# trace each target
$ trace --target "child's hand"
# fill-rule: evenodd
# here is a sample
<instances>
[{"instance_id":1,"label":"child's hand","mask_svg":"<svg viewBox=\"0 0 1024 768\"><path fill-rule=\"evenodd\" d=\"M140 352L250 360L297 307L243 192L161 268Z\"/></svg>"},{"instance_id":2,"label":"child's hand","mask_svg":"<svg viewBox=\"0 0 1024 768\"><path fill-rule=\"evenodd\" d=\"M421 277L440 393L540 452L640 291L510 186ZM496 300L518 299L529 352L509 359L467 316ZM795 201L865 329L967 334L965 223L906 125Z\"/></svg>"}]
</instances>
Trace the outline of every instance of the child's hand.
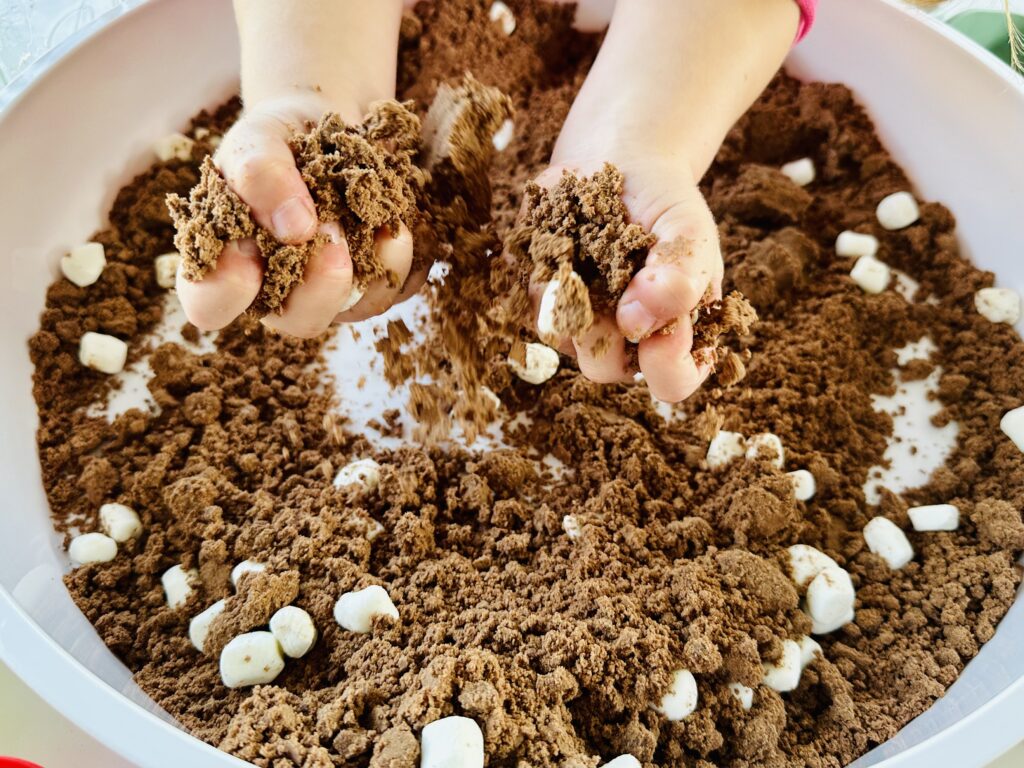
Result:
<instances>
[{"instance_id":1,"label":"child's hand","mask_svg":"<svg viewBox=\"0 0 1024 768\"><path fill-rule=\"evenodd\" d=\"M639 365L654 397L674 403L691 395L709 374L707 366L698 366L691 355L692 337L690 314L710 286L712 295L720 298L723 269L716 224L697 186L728 130L769 82L795 37L800 16L794 0L689 0L685 2L638 1L617 3L603 45L566 121L552 155L552 166L537 179L542 186L555 185L563 168L589 176L609 161L625 176L624 200L633 220L658 237L644 267L636 274L619 302L615 317L598 317L584 338L564 342L560 350L577 356L582 373L597 382L629 381L625 340L639 340ZM666 248L681 237L683 248ZM647 334L671 326L672 332Z\"/></svg>"},{"instance_id":2,"label":"child's hand","mask_svg":"<svg viewBox=\"0 0 1024 768\"><path fill-rule=\"evenodd\" d=\"M382 282L372 284L352 305L352 262L338 222L320 223L312 199L296 167L287 142L293 131L329 112L338 112L348 122L359 122L370 102L393 97L402 0L376 0L369 4L319 0L235 0L235 10L241 48L243 115L225 136L213 159L234 191L251 207L256 221L286 244L308 242L321 228L332 239L307 262L303 283L291 290L282 314L264 317L265 325L295 336L310 337L322 333L334 321L356 321L378 314L418 290L426 275L409 276L412 259L412 236L404 228L396 239L381 233L377 243L379 259L398 277L398 288ZM214 271L199 282L188 282L179 275L178 293L188 318L201 329L220 329L246 310L261 289L263 260L251 240L228 244Z\"/></svg>"},{"instance_id":3,"label":"child's hand","mask_svg":"<svg viewBox=\"0 0 1024 768\"><path fill-rule=\"evenodd\" d=\"M691 395L711 372L707 365L697 365L690 353L692 334L690 314L709 288L716 298L720 297L723 269L716 224L688 169L675 165L670 157L654 156L644 148L619 147L619 153L603 152L590 156L585 137L570 138L564 132L555 151L556 166L549 167L536 181L543 186L554 186L566 168L581 176L598 171L606 161L615 165L625 177L623 198L633 220L656 237L658 241L620 299L616 315L598 316L590 330L580 338L563 340L559 350L576 356L582 373L597 383L631 382L634 374L629 368L626 341L638 342L639 366L654 397L674 403ZM583 151L579 154L559 151L561 147L574 147ZM538 298L544 286L532 286L531 293ZM674 322L672 333L654 333Z\"/></svg>"},{"instance_id":4,"label":"child's hand","mask_svg":"<svg viewBox=\"0 0 1024 768\"><path fill-rule=\"evenodd\" d=\"M322 228L333 241L317 251L307 263L303 282L291 291L282 314L264 317L264 325L300 338L319 335L335 321L356 321L378 314L413 293L423 280L407 280L412 262L412 236L404 227L397 239L383 233L378 240L379 255L385 267L398 275L400 289L381 281L368 286L362 297L352 293L352 261L338 222L320 223L311 197L297 169L287 142L292 133L308 121L315 121L332 107L313 94L264 102L244 114L225 136L213 160L233 190L251 207L256 221L284 243L306 243ZM190 322L205 330L222 328L243 312L255 299L263 279L263 260L252 240L228 244L220 258L216 270L197 283L178 278L178 293ZM358 122L361 117L354 106L342 114L347 121Z\"/></svg>"}]
</instances>

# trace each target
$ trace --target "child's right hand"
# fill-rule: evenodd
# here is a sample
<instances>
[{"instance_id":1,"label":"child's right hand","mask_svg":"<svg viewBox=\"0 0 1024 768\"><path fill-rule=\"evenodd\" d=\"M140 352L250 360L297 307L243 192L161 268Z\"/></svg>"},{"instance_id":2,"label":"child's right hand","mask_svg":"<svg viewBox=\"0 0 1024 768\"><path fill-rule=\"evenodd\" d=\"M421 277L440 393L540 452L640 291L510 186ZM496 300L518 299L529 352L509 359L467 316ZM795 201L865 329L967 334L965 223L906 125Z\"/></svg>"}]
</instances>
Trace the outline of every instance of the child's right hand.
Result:
<instances>
[{"instance_id":1,"label":"child's right hand","mask_svg":"<svg viewBox=\"0 0 1024 768\"><path fill-rule=\"evenodd\" d=\"M324 332L334 321L355 321L376 315L415 292L422 281L407 281L412 261L412 235L404 228L397 239L383 233L378 240L379 255L384 265L399 277L399 287L391 287L383 281L370 285L354 305L349 306L353 284L352 263L347 245L337 222L320 223L312 198L296 167L287 141L290 135L307 121L314 121L331 108L314 94L264 102L244 114L225 136L213 159L232 189L251 207L255 221L284 243L307 243L321 228L333 240L315 253L307 264L303 283L292 290L281 315L270 315L262 320L270 328L299 337L312 337ZM177 287L179 296L189 320L204 331L222 328L244 312L256 297L263 279L263 261L253 240L230 243L223 251L215 270L199 282L189 282L179 275ZM342 116L348 121L357 122L361 117L355 108Z\"/></svg>"}]
</instances>

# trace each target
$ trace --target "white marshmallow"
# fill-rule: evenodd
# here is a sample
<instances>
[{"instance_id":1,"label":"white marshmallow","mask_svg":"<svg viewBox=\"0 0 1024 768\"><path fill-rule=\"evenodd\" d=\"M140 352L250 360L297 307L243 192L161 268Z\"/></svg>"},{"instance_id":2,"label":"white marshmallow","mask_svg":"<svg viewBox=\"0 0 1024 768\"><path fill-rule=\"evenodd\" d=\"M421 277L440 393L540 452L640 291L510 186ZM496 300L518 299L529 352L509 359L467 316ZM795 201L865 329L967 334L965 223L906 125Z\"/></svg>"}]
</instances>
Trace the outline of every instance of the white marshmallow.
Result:
<instances>
[{"instance_id":1,"label":"white marshmallow","mask_svg":"<svg viewBox=\"0 0 1024 768\"><path fill-rule=\"evenodd\" d=\"M139 535L142 531L142 524L136 512L123 504L110 503L100 506L99 515L101 528L116 542L122 543Z\"/></svg>"},{"instance_id":2,"label":"white marshmallow","mask_svg":"<svg viewBox=\"0 0 1024 768\"><path fill-rule=\"evenodd\" d=\"M560 281L556 279L552 279L547 284L542 294L539 306L537 325L538 334L542 337L554 336L554 317L558 296L558 292L561 286Z\"/></svg>"},{"instance_id":3,"label":"white marshmallow","mask_svg":"<svg viewBox=\"0 0 1024 768\"><path fill-rule=\"evenodd\" d=\"M798 687L802 669L801 664L802 654L800 646L793 640L788 639L783 641L783 654L777 663L763 665L764 672L763 683L774 690L780 693L792 691Z\"/></svg>"},{"instance_id":4,"label":"white marshmallow","mask_svg":"<svg viewBox=\"0 0 1024 768\"><path fill-rule=\"evenodd\" d=\"M237 688L270 683L280 674L285 665L280 646L273 635L266 631L256 631L240 635L231 640L221 651L219 667L223 684L229 688Z\"/></svg>"},{"instance_id":5,"label":"white marshmallow","mask_svg":"<svg viewBox=\"0 0 1024 768\"><path fill-rule=\"evenodd\" d=\"M796 544L790 546L787 550L790 557L791 577L798 586L802 587L811 581L823 571L829 568L840 568L835 560L819 550L809 545L803 544Z\"/></svg>"},{"instance_id":6,"label":"white marshmallow","mask_svg":"<svg viewBox=\"0 0 1024 768\"><path fill-rule=\"evenodd\" d=\"M346 630L365 634L371 631L373 617L379 615L388 616L395 620L399 620L399 613L385 589L381 586L373 585L360 590L346 593L339 598L334 607L334 616L338 624Z\"/></svg>"},{"instance_id":7,"label":"white marshmallow","mask_svg":"<svg viewBox=\"0 0 1024 768\"><path fill-rule=\"evenodd\" d=\"M580 538L582 534L582 528L575 515L568 514L562 517L562 526L565 533L570 540L576 540Z\"/></svg>"},{"instance_id":8,"label":"white marshmallow","mask_svg":"<svg viewBox=\"0 0 1024 768\"><path fill-rule=\"evenodd\" d=\"M862 256L856 262L849 275L861 289L870 294L878 294L886 290L891 280L891 270L889 266L873 256Z\"/></svg>"},{"instance_id":9,"label":"white marshmallow","mask_svg":"<svg viewBox=\"0 0 1024 768\"><path fill-rule=\"evenodd\" d=\"M809 636L803 636L797 643L801 652L801 656L800 663L802 672L812 662L816 654L824 653L819 643Z\"/></svg>"},{"instance_id":10,"label":"white marshmallow","mask_svg":"<svg viewBox=\"0 0 1024 768\"><path fill-rule=\"evenodd\" d=\"M816 492L816 481L812 473L804 468L786 473L791 479L793 486L795 498L799 501L808 501L813 498Z\"/></svg>"},{"instance_id":11,"label":"white marshmallow","mask_svg":"<svg viewBox=\"0 0 1024 768\"><path fill-rule=\"evenodd\" d=\"M901 191L889 195L881 200L876 208L876 216L882 227L888 230L899 230L911 225L919 219L920 213L917 202L911 193L906 191Z\"/></svg>"},{"instance_id":12,"label":"white marshmallow","mask_svg":"<svg viewBox=\"0 0 1024 768\"><path fill-rule=\"evenodd\" d=\"M107 562L113 559L117 553L117 543L111 538L101 533L87 533L75 537L70 543L68 550L69 557L77 565Z\"/></svg>"},{"instance_id":13,"label":"white marshmallow","mask_svg":"<svg viewBox=\"0 0 1024 768\"><path fill-rule=\"evenodd\" d=\"M754 690L749 687L737 682L733 682L728 685L730 691L739 702L744 711L749 711L753 704Z\"/></svg>"},{"instance_id":14,"label":"white marshmallow","mask_svg":"<svg viewBox=\"0 0 1024 768\"><path fill-rule=\"evenodd\" d=\"M805 186L813 182L816 176L815 166L812 159L807 157L784 164L781 168L781 172L797 185L801 186Z\"/></svg>"},{"instance_id":15,"label":"white marshmallow","mask_svg":"<svg viewBox=\"0 0 1024 768\"><path fill-rule=\"evenodd\" d=\"M1019 450L1024 451L1024 405L1004 414L1000 422L1000 427L1004 434L1016 445Z\"/></svg>"},{"instance_id":16,"label":"white marshmallow","mask_svg":"<svg viewBox=\"0 0 1024 768\"><path fill-rule=\"evenodd\" d=\"M710 468L714 470L725 466L735 459L744 456L746 448L746 440L742 434L728 431L720 430L710 442L706 456L706 460Z\"/></svg>"},{"instance_id":17,"label":"white marshmallow","mask_svg":"<svg viewBox=\"0 0 1024 768\"><path fill-rule=\"evenodd\" d=\"M478 724L472 719L459 716L450 716L430 723L424 726L421 732L420 756L420 768L483 768L485 759L483 734Z\"/></svg>"},{"instance_id":18,"label":"white marshmallow","mask_svg":"<svg viewBox=\"0 0 1024 768\"><path fill-rule=\"evenodd\" d=\"M154 267L157 284L161 287L167 289L174 289L176 282L176 277L178 268L182 260L181 254L175 251L159 255L154 259Z\"/></svg>"},{"instance_id":19,"label":"white marshmallow","mask_svg":"<svg viewBox=\"0 0 1024 768\"><path fill-rule=\"evenodd\" d=\"M492 143L496 151L501 152L508 148L514 136L514 121L510 118L505 120L492 137Z\"/></svg>"},{"instance_id":20,"label":"white marshmallow","mask_svg":"<svg viewBox=\"0 0 1024 768\"><path fill-rule=\"evenodd\" d=\"M380 465L372 459L368 458L353 461L341 469L336 476L333 482L334 487L341 488L360 484L368 493L376 490L379 485L380 475Z\"/></svg>"},{"instance_id":21,"label":"white marshmallow","mask_svg":"<svg viewBox=\"0 0 1024 768\"><path fill-rule=\"evenodd\" d=\"M100 277L106 265L105 252L104 246L97 242L88 242L74 248L66 255L62 257L60 264L61 270L65 277L79 287L84 287L94 284Z\"/></svg>"},{"instance_id":22,"label":"white marshmallow","mask_svg":"<svg viewBox=\"0 0 1024 768\"><path fill-rule=\"evenodd\" d=\"M516 20L514 15L510 8L505 3L500 0L496 0L491 6L489 12L489 18L491 22L500 23L503 33L507 36L512 35L516 28Z\"/></svg>"},{"instance_id":23,"label":"white marshmallow","mask_svg":"<svg viewBox=\"0 0 1024 768\"><path fill-rule=\"evenodd\" d=\"M159 160L164 161L175 159L186 161L191 159L194 140L180 133L171 133L156 141L153 145L153 150Z\"/></svg>"},{"instance_id":24,"label":"white marshmallow","mask_svg":"<svg viewBox=\"0 0 1024 768\"><path fill-rule=\"evenodd\" d=\"M232 570L230 574L230 579L233 586L237 589L240 580L243 574L248 573L258 573L266 570L265 564L250 560L245 560L238 563Z\"/></svg>"},{"instance_id":25,"label":"white marshmallow","mask_svg":"<svg viewBox=\"0 0 1024 768\"><path fill-rule=\"evenodd\" d=\"M978 291L975 295L975 307L980 314L991 322L996 323L1006 323L1012 325L1017 323L1021 316L1021 296L1014 291L1006 288L985 288Z\"/></svg>"},{"instance_id":26,"label":"white marshmallow","mask_svg":"<svg viewBox=\"0 0 1024 768\"><path fill-rule=\"evenodd\" d=\"M854 232L848 230L840 233L835 242L835 251L838 256L845 257L875 256L878 250L879 242L873 235Z\"/></svg>"},{"instance_id":27,"label":"white marshmallow","mask_svg":"<svg viewBox=\"0 0 1024 768\"><path fill-rule=\"evenodd\" d=\"M852 620L856 595L849 573L838 567L828 567L815 576L807 588L806 601L806 609L812 620L812 633L818 635L832 632L848 623Z\"/></svg>"},{"instance_id":28,"label":"white marshmallow","mask_svg":"<svg viewBox=\"0 0 1024 768\"><path fill-rule=\"evenodd\" d=\"M353 284L350 289L348 296L339 308L338 312L344 312L354 307L361 299L365 295L365 290L357 285Z\"/></svg>"},{"instance_id":29,"label":"white marshmallow","mask_svg":"<svg viewBox=\"0 0 1024 768\"><path fill-rule=\"evenodd\" d=\"M769 457L777 468L782 469L784 465L784 448L779 437L771 433L762 433L752 436L747 443L746 458L752 460L763 455Z\"/></svg>"},{"instance_id":30,"label":"white marshmallow","mask_svg":"<svg viewBox=\"0 0 1024 768\"><path fill-rule=\"evenodd\" d=\"M533 342L525 345L525 364L521 364L511 356L508 359L508 364L514 373L522 380L534 385L538 385L550 379L557 372L559 365L559 356L557 351L543 344Z\"/></svg>"},{"instance_id":31,"label":"white marshmallow","mask_svg":"<svg viewBox=\"0 0 1024 768\"><path fill-rule=\"evenodd\" d=\"M161 578L168 606L174 610L184 604L193 592L192 582L198 579L198 573L193 569L187 570L178 564L165 571Z\"/></svg>"},{"instance_id":32,"label":"white marshmallow","mask_svg":"<svg viewBox=\"0 0 1024 768\"><path fill-rule=\"evenodd\" d=\"M875 517L863 528L863 535L869 550L883 558L891 569L900 569L910 562L914 556L913 548L903 531L891 521L883 517Z\"/></svg>"},{"instance_id":33,"label":"white marshmallow","mask_svg":"<svg viewBox=\"0 0 1024 768\"><path fill-rule=\"evenodd\" d=\"M365 536L365 538L370 542L374 541L379 535L385 531L384 526L379 521L373 520L368 524Z\"/></svg>"},{"instance_id":34,"label":"white marshmallow","mask_svg":"<svg viewBox=\"0 0 1024 768\"><path fill-rule=\"evenodd\" d=\"M641 764L637 758L630 754L623 754L604 764L603 768L641 768Z\"/></svg>"},{"instance_id":35,"label":"white marshmallow","mask_svg":"<svg viewBox=\"0 0 1024 768\"><path fill-rule=\"evenodd\" d=\"M205 652L204 648L206 639L208 635L210 627L215 618L223 612L227 600L222 599L217 601L191 619L189 626L189 638L195 648L201 652Z\"/></svg>"},{"instance_id":36,"label":"white marshmallow","mask_svg":"<svg viewBox=\"0 0 1024 768\"><path fill-rule=\"evenodd\" d=\"M954 531L959 527L959 509L953 504L938 504L913 507L908 509L908 514L915 531Z\"/></svg>"},{"instance_id":37,"label":"white marshmallow","mask_svg":"<svg viewBox=\"0 0 1024 768\"><path fill-rule=\"evenodd\" d=\"M299 658L305 655L315 644L317 637L317 630L310 615L304 610L296 606L285 606L274 613L269 622L269 629L286 655L293 658Z\"/></svg>"},{"instance_id":38,"label":"white marshmallow","mask_svg":"<svg viewBox=\"0 0 1024 768\"><path fill-rule=\"evenodd\" d=\"M668 692L664 695L655 710L670 721L681 721L691 714L696 708L698 703L698 690L696 680L690 671L680 669L673 672L673 679Z\"/></svg>"},{"instance_id":39,"label":"white marshmallow","mask_svg":"<svg viewBox=\"0 0 1024 768\"><path fill-rule=\"evenodd\" d=\"M480 393L491 403L496 411L501 409L502 405L502 401L496 393L488 387L485 386L480 388Z\"/></svg>"},{"instance_id":40,"label":"white marshmallow","mask_svg":"<svg viewBox=\"0 0 1024 768\"><path fill-rule=\"evenodd\" d=\"M83 334L80 341L79 350L79 360L83 365L107 374L116 374L123 370L127 358L128 346L126 342L113 336L89 331Z\"/></svg>"}]
</instances>

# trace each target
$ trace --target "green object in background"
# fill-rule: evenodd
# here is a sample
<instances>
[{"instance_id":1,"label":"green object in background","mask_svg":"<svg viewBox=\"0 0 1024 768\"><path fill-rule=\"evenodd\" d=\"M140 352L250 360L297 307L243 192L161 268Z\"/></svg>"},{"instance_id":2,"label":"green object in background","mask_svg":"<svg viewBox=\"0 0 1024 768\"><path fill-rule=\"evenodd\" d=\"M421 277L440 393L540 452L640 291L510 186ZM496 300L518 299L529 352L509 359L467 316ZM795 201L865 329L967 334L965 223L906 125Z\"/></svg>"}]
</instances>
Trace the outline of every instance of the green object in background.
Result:
<instances>
[{"instance_id":1,"label":"green object in background","mask_svg":"<svg viewBox=\"0 0 1024 768\"><path fill-rule=\"evenodd\" d=\"M1007 64L1011 63L1011 50L1005 13L997 11L965 11L948 20L950 26L972 39L997 56ZM1013 24L1019 30L1024 31L1024 14L1011 14Z\"/></svg>"}]
</instances>

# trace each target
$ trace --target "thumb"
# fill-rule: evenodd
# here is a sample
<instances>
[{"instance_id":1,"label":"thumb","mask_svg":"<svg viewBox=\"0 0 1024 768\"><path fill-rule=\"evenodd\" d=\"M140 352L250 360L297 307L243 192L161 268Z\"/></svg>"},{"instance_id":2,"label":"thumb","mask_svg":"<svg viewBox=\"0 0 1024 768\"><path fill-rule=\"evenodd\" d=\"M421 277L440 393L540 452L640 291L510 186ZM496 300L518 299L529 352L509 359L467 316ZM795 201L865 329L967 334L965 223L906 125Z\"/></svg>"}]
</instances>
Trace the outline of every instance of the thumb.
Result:
<instances>
[{"instance_id":1,"label":"thumb","mask_svg":"<svg viewBox=\"0 0 1024 768\"><path fill-rule=\"evenodd\" d=\"M717 228L712 215L699 191L695 188L683 200L670 206L652 223L651 232L658 240L647 256L644 267L634 276L619 302L616 317L621 333L634 342L646 338L654 331L690 313L696 307L710 287L713 296L720 297L723 268Z\"/></svg>"},{"instance_id":2,"label":"thumb","mask_svg":"<svg viewBox=\"0 0 1024 768\"><path fill-rule=\"evenodd\" d=\"M240 120L226 135L215 157L215 161L231 188L250 207L257 222L283 243L299 243L307 241L316 233L318 222L315 207L311 196L297 168L286 139L290 129L284 124L263 115Z\"/></svg>"}]
</instances>

